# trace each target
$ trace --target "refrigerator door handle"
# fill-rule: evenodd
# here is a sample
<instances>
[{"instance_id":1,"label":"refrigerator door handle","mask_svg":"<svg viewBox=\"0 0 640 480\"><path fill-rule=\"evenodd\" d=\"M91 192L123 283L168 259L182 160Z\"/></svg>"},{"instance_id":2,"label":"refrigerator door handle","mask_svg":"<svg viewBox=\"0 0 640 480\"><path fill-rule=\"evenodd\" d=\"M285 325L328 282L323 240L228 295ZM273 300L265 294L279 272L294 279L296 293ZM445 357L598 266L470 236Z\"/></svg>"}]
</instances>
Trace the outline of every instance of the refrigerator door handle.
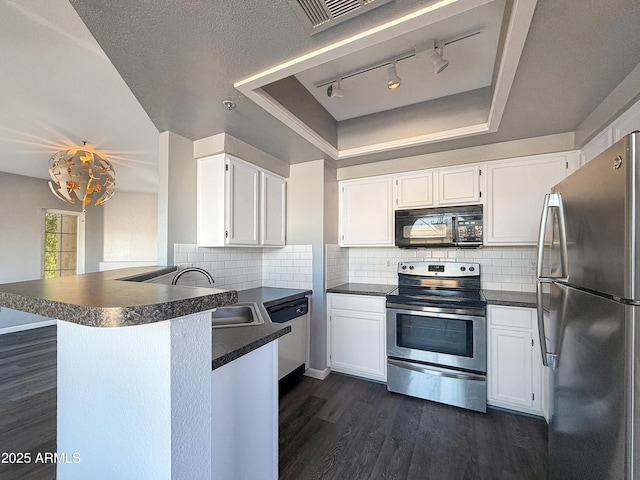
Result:
<instances>
[{"instance_id":1,"label":"refrigerator door handle","mask_svg":"<svg viewBox=\"0 0 640 480\"><path fill-rule=\"evenodd\" d=\"M561 195L558 193L546 193L542 211L539 234L538 238L537 255L536 276L538 281L546 283L559 280L567 280L568 274L567 244L563 205ZM544 249L545 234L550 216L549 215L550 209L557 209L558 213L558 229L560 245L560 251L561 273L560 277L543 277Z\"/></svg>"},{"instance_id":2,"label":"refrigerator door handle","mask_svg":"<svg viewBox=\"0 0 640 480\"><path fill-rule=\"evenodd\" d=\"M539 340L542 358L542 362L544 366L554 368L556 364L557 355L548 352L545 332L544 321L543 294L543 282L537 282L536 288L537 300L537 314L538 326Z\"/></svg>"}]
</instances>

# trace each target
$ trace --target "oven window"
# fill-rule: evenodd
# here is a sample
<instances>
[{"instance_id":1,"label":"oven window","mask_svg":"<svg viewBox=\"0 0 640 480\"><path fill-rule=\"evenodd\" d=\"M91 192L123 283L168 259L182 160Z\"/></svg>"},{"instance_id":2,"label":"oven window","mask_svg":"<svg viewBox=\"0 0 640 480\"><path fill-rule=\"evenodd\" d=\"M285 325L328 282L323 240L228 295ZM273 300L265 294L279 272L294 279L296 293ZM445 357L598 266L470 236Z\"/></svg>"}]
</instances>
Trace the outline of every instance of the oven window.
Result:
<instances>
[{"instance_id":1,"label":"oven window","mask_svg":"<svg viewBox=\"0 0 640 480\"><path fill-rule=\"evenodd\" d=\"M473 358L473 322L469 320L461 320L445 319L434 317L405 314L396 313L397 345L400 347Z\"/></svg>"}]
</instances>

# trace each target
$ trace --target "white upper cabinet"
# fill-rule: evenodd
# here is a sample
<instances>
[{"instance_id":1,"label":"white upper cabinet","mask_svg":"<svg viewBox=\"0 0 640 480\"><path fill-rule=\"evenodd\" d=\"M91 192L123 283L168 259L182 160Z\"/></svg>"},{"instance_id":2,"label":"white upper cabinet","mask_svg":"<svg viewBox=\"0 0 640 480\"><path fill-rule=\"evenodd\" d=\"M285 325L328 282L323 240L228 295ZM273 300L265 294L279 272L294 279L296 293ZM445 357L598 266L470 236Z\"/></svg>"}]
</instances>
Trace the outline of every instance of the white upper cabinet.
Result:
<instances>
[{"instance_id":1,"label":"white upper cabinet","mask_svg":"<svg viewBox=\"0 0 640 480\"><path fill-rule=\"evenodd\" d=\"M594 138L591 142L581 149L581 165L585 164L597 156L613 144L613 129L607 129Z\"/></svg>"},{"instance_id":2,"label":"white upper cabinet","mask_svg":"<svg viewBox=\"0 0 640 480\"><path fill-rule=\"evenodd\" d=\"M260 172L258 168L248 163L229 157L228 163L227 188L227 203L229 211L225 236L229 245L259 245L259 178Z\"/></svg>"},{"instance_id":3,"label":"white upper cabinet","mask_svg":"<svg viewBox=\"0 0 640 480\"><path fill-rule=\"evenodd\" d=\"M481 195L480 186L480 167L477 165L466 165L468 166L442 169L437 171L438 183L438 205L458 205L475 204L480 202Z\"/></svg>"},{"instance_id":4,"label":"white upper cabinet","mask_svg":"<svg viewBox=\"0 0 640 480\"><path fill-rule=\"evenodd\" d=\"M478 165L468 165L461 167L445 168L413 172L396 175L396 198L395 205L397 209L402 209L475 204L480 203L481 198L480 187L480 169Z\"/></svg>"},{"instance_id":5,"label":"white upper cabinet","mask_svg":"<svg viewBox=\"0 0 640 480\"><path fill-rule=\"evenodd\" d=\"M640 100L617 118L605 129L598 134L581 149L581 166L594 158L609 147L631 132L640 130Z\"/></svg>"},{"instance_id":6,"label":"white upper cabinet","mask_svg":"<svg viewBox=\"0 0 640 480\"><path fill-rule=\"evenodd\" d=\"M341 246L394 246L393 219L393 176L381 176L355 180L341 181L339 187L339 242Z\"/></svg>"},{"instance_id":7,"label":"white upper cabinet","mask_svg":"<svg viewBox=\"0 0 640 480\"><path fill-rule=\"evenodd\" d=\"M234 245L238 246L277 245L284 245L284 227L285 209L284 178L265 171L254 165L227 154L221 154L210 157L199 159L197 169L197 241L199 246L217 246Z\"/></svg>"},{"instance_id":8,"label":"white upper cabinet","mask_svg":"<svg viewBox=\"0 0 640 480\"><path fill-rule=\"evenodd\" d=\"M577 168L579 161L579 152L575 151L558 154L539 155L489 163L485 169L487 177L487 190L484 220L484 245L536 245L541 210L545 194L556 184Z\"/></svg>"},{"instance_id":9,"label":"white upper cabinet","mask_svg":"<svg viewBox=\"0 0 640 480\"><path fill-rule=\"evenodd\" d=\"M433 171L421 171L413 173L401 174L396 176L396 208L401 209L410 208L429 207L434 205L434 175Z\"/></svg>"},{"instance_id":10,"label":"white upper cabinet","mask_svg":"<svg viewBox=\"0 0 640 480\"><path fill-rule=\"evenodd\" d=\"M285 235L286 227L285 223L286 213L286 186L285 179L270 172L260 171L261 181L261 244L269 246L281 246L285 245Z\"/></svg>"}]
</instances>

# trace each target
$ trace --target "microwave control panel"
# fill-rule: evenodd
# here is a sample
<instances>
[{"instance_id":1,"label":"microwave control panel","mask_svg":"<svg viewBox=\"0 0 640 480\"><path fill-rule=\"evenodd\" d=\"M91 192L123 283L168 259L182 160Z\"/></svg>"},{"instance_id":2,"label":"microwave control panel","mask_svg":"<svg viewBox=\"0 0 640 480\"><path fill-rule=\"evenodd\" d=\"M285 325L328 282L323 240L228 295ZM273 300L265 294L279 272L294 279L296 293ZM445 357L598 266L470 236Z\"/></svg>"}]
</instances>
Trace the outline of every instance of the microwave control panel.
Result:
<instances>
[{"instance_id":1,"label":"microwave control panel","mask_svg":"<svg viewBox=\"0 0 640 480\"><path fill-rule=\"evenodd\" d=\"M458 242L482 242L482 234L483 226L482 217L480 216L468 215L470 216L461 216L457 217L457 238Z\"/></svg>"}]
</instances>

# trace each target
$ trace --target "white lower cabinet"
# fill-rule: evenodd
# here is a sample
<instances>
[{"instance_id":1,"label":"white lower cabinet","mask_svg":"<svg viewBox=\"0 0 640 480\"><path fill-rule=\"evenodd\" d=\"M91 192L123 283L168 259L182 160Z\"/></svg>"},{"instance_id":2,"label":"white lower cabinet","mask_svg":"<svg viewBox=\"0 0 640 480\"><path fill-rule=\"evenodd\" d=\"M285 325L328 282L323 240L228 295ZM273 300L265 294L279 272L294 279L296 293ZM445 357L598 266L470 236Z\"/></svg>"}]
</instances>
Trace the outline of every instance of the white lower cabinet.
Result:
<instances>
[{"instance_id":1,"label":"white lower cabinet","mask_svg":"<svg viewBox=\"0 0 640 480\"><path fill-rule=\"evenodd\" d=\"M487 309L488 331L487 400L490 405L527 413L548 417L546 382L548 375L546 368L542 366L535 309L507 306L489 305Z\"/></svg>"},{"instance_id":2,"label":"white lower cabinet","mask_svg":"<svg viewBox=\"0 0 640 480\"><path fill-rule=\"evenodd\" d=\"M211 376L211 480L276 480L278 476L278 382L277 374L278 362L278 342L271 342L235 360L212 371Z\"/></svg>"},{"instance_id":3,"label":"white lower cabinet","mask_svg":"<svg viewBox=\"0 0 640 480\"><path fill-rule=\"evenodd\" d=\"M329 365L333 371L354 375L378 381L386 381L386 312L385 297L328 293L329 341Z\"/></svg>"}]
</instances>

